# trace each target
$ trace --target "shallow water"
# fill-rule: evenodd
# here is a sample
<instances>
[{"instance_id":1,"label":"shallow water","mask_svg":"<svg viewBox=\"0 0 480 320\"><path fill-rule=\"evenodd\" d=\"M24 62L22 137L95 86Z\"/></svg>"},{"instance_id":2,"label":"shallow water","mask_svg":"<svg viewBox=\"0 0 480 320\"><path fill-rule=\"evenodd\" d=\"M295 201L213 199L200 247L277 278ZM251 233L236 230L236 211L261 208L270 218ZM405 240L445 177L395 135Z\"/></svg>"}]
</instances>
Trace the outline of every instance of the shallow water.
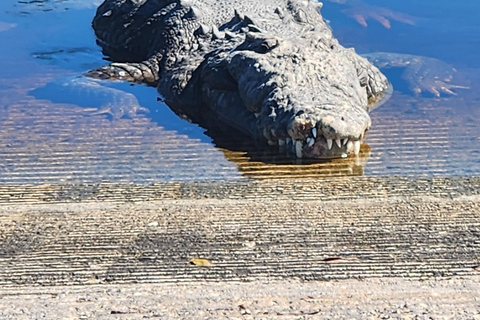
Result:
<instances>
[{"instance_id":1,"label":"shallow water","mask_svg":"<svg viewBox=\"0 0 480 320\"><path fill-rule=\"evenodd\" d=\"M75 95L63 88L61 84L105 63L95 40L90 24L99 0L32 1L2 0L0 4L0 123L0 184L81 183L93 183L101 181L124 182L140 182L265 178L291 176L314 177L348 175L383 175L462 176L477 175L480 171L480 132L478 122L480 118L479 78L480 24L476 16L480 6L474 2L382 0L368 2L370 6L380 7L388 15L393 12L389 29L372 19L366 20L369 26L363 27L350 16L351 12L376 12L354 0L341 4L326 2L322 11L342 44L355 47L359 53L380 51L405 53L438 58L458 69L458 80L471 88L456 90L457 95L437 98L427 94L415 98L397 70L388 73L396 91L386 104L372 113L373 126L359 157L318 163L297 162L289 158L275 156L274 150L259 150L253 145L218 136L180 118L161 102L157 101L158 95L153 88L123 83L109 83L106 97L124 97L121 92L130 92L148 112L140 112L132 118L116 118L98 111L101 103L87 94Z\"/></svg>"}]
</instances>

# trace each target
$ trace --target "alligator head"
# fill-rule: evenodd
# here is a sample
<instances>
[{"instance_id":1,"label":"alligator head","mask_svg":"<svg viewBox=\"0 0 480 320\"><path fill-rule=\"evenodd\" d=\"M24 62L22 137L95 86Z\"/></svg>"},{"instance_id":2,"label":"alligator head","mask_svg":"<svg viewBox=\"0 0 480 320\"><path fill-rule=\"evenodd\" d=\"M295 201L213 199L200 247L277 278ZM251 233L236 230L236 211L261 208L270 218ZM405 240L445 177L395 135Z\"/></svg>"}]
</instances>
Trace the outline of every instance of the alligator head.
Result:
<instances>
[{"instance_id":1,"label":"alligator head","mask_svg":"<svg viewBox=\"0 0 480 320\"><path fill-rule=\"evenodd\" d=\"M322 158L343 157L350 153L358 154L366 132L371 127L371 121L367 111L375 105L384 100L389 84L380 72L352 51L341 47L333 37L325 37L326 33L305 33L298 38L279 37L258 30L246 34L245 40L233 49L228 51L219 50L210 56L201 68L201 91L202 103L212 109L221 120L253 136L265 139L269 145L274 145L291 152L298 158Z\"/></svg>"}]
</instances>

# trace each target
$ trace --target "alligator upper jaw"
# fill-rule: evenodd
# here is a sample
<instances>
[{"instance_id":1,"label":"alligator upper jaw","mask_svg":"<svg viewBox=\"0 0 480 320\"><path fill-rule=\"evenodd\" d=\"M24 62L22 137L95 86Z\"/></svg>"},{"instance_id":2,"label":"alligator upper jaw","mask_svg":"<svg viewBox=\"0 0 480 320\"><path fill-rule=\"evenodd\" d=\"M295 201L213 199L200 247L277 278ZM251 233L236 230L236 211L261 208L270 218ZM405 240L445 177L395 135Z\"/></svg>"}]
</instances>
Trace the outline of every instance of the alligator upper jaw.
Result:
<instances>
[{"instance_id":1,"label":"alligator upper jaw","mask_svg":"<svg viewBox=\"0 0 480 320\"><path fill-rule=\"evenodd\" d=\"M288 125L286 131L285 140L278 139L278 145L284 147L298 158L309 158L318 159L346 157L350 154L358 155L366 133L369 129L371 125L371 120L368 114L363 108L356 106L349 106L348 108L342 107L329 109L323 108L315 108L311 112L311 108L305 107L306 112L297 112Z\"/></svg>"},{"instance_id":2,"label":"alligator upper jaw","mask_svg":"<svg viewBox=\"0 0 480 320\"><path fill-rule=\"evenodd\" d=\"M358 155L360 152L360 147L363 142L364 137L363 133L360 138L331 139L319 134L317 128L312 128L311 135L304 139L300 139L298 140L290 138L278 140L278 147L286 149L298 158L322 159L337 158L342 158L346 157L350 154Z\"/></svg>"},{"instance_id":3,"label":"alligator upper jaw","mask_svg":"<svg viewBox=\"0 0 480 320\"><path fill-rule=\"evenodd\" d=\"M306 143L297 141L296 140L295 155L299 158L332 158L347 157L348 154L358 155L360 151L360 147L363 142L363 139L359 140L350 139L346 138L342 139L329 139L322 136L316 139L307 138Z\"/></svg>"}]
</instances>

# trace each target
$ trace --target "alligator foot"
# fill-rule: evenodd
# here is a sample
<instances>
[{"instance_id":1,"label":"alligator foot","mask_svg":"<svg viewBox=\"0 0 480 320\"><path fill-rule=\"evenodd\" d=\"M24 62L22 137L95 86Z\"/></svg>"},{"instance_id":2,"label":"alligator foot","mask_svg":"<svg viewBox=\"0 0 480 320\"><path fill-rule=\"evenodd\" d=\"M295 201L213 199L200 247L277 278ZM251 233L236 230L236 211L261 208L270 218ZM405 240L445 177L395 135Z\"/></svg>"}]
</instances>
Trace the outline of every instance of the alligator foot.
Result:
<instances>
[{"instance_id":1,"label":"alligator foot","mask_svg":"<svg viewBox=\"0 0 480 320\"><path fill-rule=\"evenodd\" d=\"M113 63L90 71L85 74L87 76L93 78L105 80L121 80L130 82L141 83L155 86L158 80L160 55L154 55L148 60L137 63Z\"/></svg>"},{"instance_id":2,"label":"alligator foot","mask_svg":"<svg viewBox=\"0 0 480 320\"><path fill-rule=\"evenodd\" d=\"M425 91L428 91L437 97L441 97L441 93L444 93L452 95L456 95L458 94L451 90L452 89L468 89L471 87L450 84L440 80L435 80L431 82L425 82L421 84L416 86L413 90L417 95L420 94Z\"/></svg>"},{"instance_id":3,"label":"alligator foot","mask_svg":"<svg viewBox=\"0 0 480 320\"><path fill-rule=\"evenodd\" d=\"M154 83L156 80L152 75L146 68L142 68L142 64L136 63L112 63L112 64L104 66L100 68L89 71L85 75L92 78L104 80L121 80L130 82L141 83Z\"/></svg>"},{"instance_id":4,"label":"alligator foot","mask_svg":"<svg viewBox=\"0 0 480 320\"><path fill-rule=\"evenodd\" d=\"M451 89L471 89L468 86L452 84L451 82L453 78L452 74L456 72L456 69L452 68L451 67L450 72L445 78L440 75L431 75L427 73L422 73L422 76L416 77L409 80L411 88L415 95L419 95L426 91L432 94L437 97L439 97L443 94L452 95L456 95L458 94ZM407 72L406 77L409 77Z\"/></svg>"},{"instance_id":5,"label":"alligator foot","mask_svg":"<svg viewBox=\"0 0 480 320\"><path fill-rule=\"evenodd\" d=\"M408 82L410 90L417 96L425 92L429 92L436 97L440 97L442 94L451 95L457 95L452 89L469 89L466 80L461 78L454 67L449 64L437 59L412 55L391 53L381 53L363 54L368 60L381 69L396 68L405 68L402 78Z\"/></svg>"},{"instance_id":6,"label":"alligator foot","mask_svg":"<svg viewBox=\"0 0 480 320\"><path fill-rule=\"evenodd\" d=\"M351 7L342 11L347 15L351 17L364 27L368 27L367 20L372 19L377 21L383 26L388 29L392 28L391 27L391 20L411 25L414 25L414 18L406 14L401 13L384 8L376 6L370 5L360 0L329 0L329 1L342 4L347 4Z\"/></svg>"}]
</instances>

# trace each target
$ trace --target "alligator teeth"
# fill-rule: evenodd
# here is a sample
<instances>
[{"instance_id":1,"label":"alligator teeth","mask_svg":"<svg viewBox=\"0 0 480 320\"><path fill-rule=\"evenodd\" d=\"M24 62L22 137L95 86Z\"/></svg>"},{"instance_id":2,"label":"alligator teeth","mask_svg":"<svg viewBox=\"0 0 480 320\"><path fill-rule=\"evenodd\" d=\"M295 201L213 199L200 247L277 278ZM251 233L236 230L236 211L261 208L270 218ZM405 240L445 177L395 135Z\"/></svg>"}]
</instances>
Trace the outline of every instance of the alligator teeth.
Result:
<instances>
[{"instance_id":1,"label":"alligator teeth","mask_svg":"<svg viewBox=\"0 0 480 320\"><path fill-rule=\"evenodd\" d=\"M360 146L361 144L359 140L357 140L353 142L354 154L357 155L359 154L360 150Z\"/></svg>"},{"instance_id":2,"label":"alligator teeth","mask_svg":"<svg viewBox=\"0 0 480 320\"><path fill-rule=\"evenodd\" d=\"M302 153L303 146L303 142L299 140L298 140L296 141L295 142L295 150L297 158L302 158L303 156L303 151Z\"/></svg>"},{"instance_id":3,"label":"alligator teeth","mask_svg":"<svg viewBox=\"0 0 480 320\"><path fill-rule=\"evenodd\" d=\"M346 150L347 152L352 150L353 148L353 143L352 141L348 141L346 145Z\"/></svg>"},{"instance_id":4,"label":"alligator teeth","mask_svg":"<svg viewBox=\"0 0 480 320\"><path fill-rule=\"evenodd\" d=\"M285 140L283 139L278 139L278 146L282 147L285 146Z\"/></svg>"},{"instance_id":5,"label":"alligator teeth","mask_svg":"<svg viewBox=\"0 0 480 320\"><path fill-rule=\"evenodd\" d=\"M327 142L328 150L331 150L332 149L333 141L332 139L327 139Z\"/></svg>"},{"instance_id":6,"label":"alligator teeth","mask_svg":"<svg viewBox=\"0 0 480 320\"><path fill-rule=\"evenodd\" d=\"M309 147L312 147L314 145L315 141L315 139L309 137L308 139L307 137L307 143Z\"/></svg>"},{"instance_id":7,"label":"alligator teeth","mask_svg":"<svg viewBox=\"0 0 480 320\"><path fill-rule=\"evenodd\" d=\"M317 129L315 128L312 129L312 134L315 139L317 138Z\"/></svg>"},{"instance_id":8,"label":"alligator teeth","mask_svg":"<svg viewBox=\"0 0 480 320\"><path fill-rule=\"evenodd\" d=\"M341 148L342 144L341 145L341 140L340 139L336 139L335 141L337 146L339 147L337 148Z\"/></svg>"},{"instance_id":9,"label":"alligator teeth","mask_svg":"<svg viewBox=\"0 0 480 320\"><path fill-rule=\"evenodd\" d=\"M343 145L346 145L348 141L348 138L344 138L346 139L343 139Z\"/></svg>"}]
</instances>

